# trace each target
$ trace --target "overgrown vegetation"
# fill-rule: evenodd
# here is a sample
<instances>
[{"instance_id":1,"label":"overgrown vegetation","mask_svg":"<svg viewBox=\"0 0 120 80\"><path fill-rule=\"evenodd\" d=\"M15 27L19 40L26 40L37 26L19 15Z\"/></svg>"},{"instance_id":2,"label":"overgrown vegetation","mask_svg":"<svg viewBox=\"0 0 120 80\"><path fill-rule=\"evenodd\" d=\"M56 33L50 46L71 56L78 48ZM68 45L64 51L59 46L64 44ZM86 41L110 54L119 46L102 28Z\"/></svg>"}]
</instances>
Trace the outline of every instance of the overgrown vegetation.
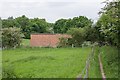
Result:
<instances>
[{"instance_id":1,"label":"overgrown vegetation","mask_svg":"<svg viewBox=\"0 0 120 80\"><path fill-rule=\"evenodd\" d=\"M103 66L105 73L106 77L109 78L118 78L119 73L118 75L118 73L119 69L118 71L119 65L119 58L118 54L119 56L118 50L119 49L115 47L105 46L100 48L101 54L103 64L104 68Z\"/></svg>"},{"instance_id":2,"label":"overgrown vegetation","mask_svg":"<svg viewBox=\"0 0 120 80\"><path fill-rule=\"evenodd\" d=\"M70 46L68 42L68 38L61 37L59 40L60 40L58 47L66 47Z\"/></svg>"},{"instance_id":3,"label":"overgrown vegetation","mask_svg":"<svg viewBox=\"0 0 120 80\"><path fill-rule=\"evenodd\" d=\"M5 28L3 29L2 30L2 48L15 48L20 46L21 42L21 40L20 29L16 28Z\"/></svg>"},{"instance_id":4,"label":"overgrown vegetation","mask_svg":"<svg viewBox=\"0 0 120 80\"><path fill-rule=\"evenodd\" d=\"M71 41L69 39L69 43L73 44L75 47L79 47L83 45L82 44L85 40L85 32L83 28L78 28L80 29L75 28L71 28L68 32L68 34L70 34L72 36Z\"/></svg>"},{"instance_id":5,"label":"overgrown vegetation","mask_svg":"<svg viewBox=\"0 0 120 80\"><path fill-rule=\"evenodd\" d=\"M96 27L95 28L99 31L98 35L99 33L99 39L100 41L109 43L110 45L119 46L120 47L118 39L119 39L118 32L119 34L120 24L119 25L120 19L119 20L120 10L119 8L120 6L120 1L119 0L115 0L110 2L108 1L104 2L107 4L105 6L100 13L100 17L96 24Z\"/></svg>"},{"instance_id":6,"label":"overgrown vegetation","mask_svg":"<svg viewBox=\"0 0 120 80\"><path fill-rule=\"evenodd\" d=\"M118 49L115 47L107 46L97 47L97 45L94 49L95 51L94 52L94 56L92 60L91 58L90 66L89 71L90 69L89 73L89 77L92 78L101 78L102 76L100 70L99 62L98 55L102 56L101 57L102 62L103 66L103 68L106 78L108 78L112 80L112 79L116 79L115 80L119 78L118 76L119 74L118 73L119 69L118 71L119 63Z\"/></svg>"}]
</instances>

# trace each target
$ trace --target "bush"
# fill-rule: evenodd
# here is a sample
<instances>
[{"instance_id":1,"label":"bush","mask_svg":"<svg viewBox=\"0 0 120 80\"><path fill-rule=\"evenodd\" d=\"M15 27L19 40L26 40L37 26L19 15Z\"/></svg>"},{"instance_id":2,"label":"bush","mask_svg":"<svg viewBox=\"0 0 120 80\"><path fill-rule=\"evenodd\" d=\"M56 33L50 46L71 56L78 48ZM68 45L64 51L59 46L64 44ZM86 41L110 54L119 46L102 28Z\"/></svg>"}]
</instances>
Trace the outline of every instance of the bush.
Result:
<instances>
[{"instance_id":1,"label":"bush","mask_svg":"<svg viewBox=\"0 0 120 80\"><path fill-rule=\"evenodd\" d=\"M67 47L68 45L68 38L67 38L62 37L58 39L60 40L58 47Z\"/></svg>"},{"instance_id":2,"label":"bush","mask_svg":"<svg viewBox=\"0 0 120 80\"><path fill-rule=\"evenodd\" d=\"M76 47L81 47L83 42L85 41L85 32L83 28L71 28L70 31L69 29L67 33L71 35L72 37L70 41L69 39L69 43L74 45Z\"/></svg>"},{"instance_id":3,"label":"bush","mask_svg":"<svg viewBox=\"0 0 120 80\"><path fill-rule=\"evenodd\" d=\"M18 28L3 28L2 31L2 48L14 48L19 47L21 42L21 38L20 29Z\"/></svg>"}]
</instances>

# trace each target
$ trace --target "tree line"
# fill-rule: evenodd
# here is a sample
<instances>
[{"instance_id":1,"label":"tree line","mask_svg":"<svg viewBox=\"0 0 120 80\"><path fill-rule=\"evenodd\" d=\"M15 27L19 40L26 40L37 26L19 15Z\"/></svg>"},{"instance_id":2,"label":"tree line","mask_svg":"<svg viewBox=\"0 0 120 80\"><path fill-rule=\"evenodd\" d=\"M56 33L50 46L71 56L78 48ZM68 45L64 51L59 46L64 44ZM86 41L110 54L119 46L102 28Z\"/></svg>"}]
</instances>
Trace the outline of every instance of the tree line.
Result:
<instances>
[{"instance_id":1,"label":"tree line","mask_svg":"<svg viewBox=\"0 0 120 80\"><path fill-rule=\"evenodd\" d=\"M20 16L22 17L18 17L14 19L13 17L9 17L8 19L3 19L2 22L2 28L16 27L21 29L21 31L24 35L24 38L30 38L30 34L33 33L66 33L69 29L74 27L75 28L80 28L81 26L81 28L85 27L89 26L88 27L92 26L92 21L86 17L84 16L75 17L72 19L60 19L58 20L54 23L48 23L45 19L33 18L35 19L30 19L24 15Z\"/></svg>"},{"instance_id":2,"label":"tree line","mask_svg":"<svg viewBox=\"0 0 120 80\"><path fill-rule=\"evenodd\" d=\"M120 7L120 1L116 0L109 2L107 1L105 2L106 4L104 8L102 8L102 9L99 13L100 16L97 22L95 23L90 19L89 19L85 16L80 16L68 19L60 19L58 20L54 23L50 23L45 20L46 19L42 19L36 18L30 19L24 15L21 16L16 18L10 17L7 19L1 19L2 23L2 29L7 28L19 28L23 38L30 39L30 34L35 33L50 33L54 34L55 33L68 34L72 35L73 38L70 40L69 44L73 44L77 46L81 46L81 44L85 41L91 41L92 43L97 42L101 44L102 45L107 44L117 46L119 46L119 42L118 38L119 38L118 32L119 34L120 24L120 19L119 17L120 13L120 9L117 8ZM65 42L64 40L63 42Z\"/></svg>"},{"instance_id":3,"label":"tree line","mask_svg":"<svg viewBox=\"0 0 120 80\"><path fill-rule=\"evenodd\" d=\"M31 38L30 37L30 34L33 33L50 33L50 30L48 30L52 27L52 23L45 22L47 21L45 19L33 18L35 19L30 19L24 15L20 16L22 17L18 17L14 19L13 17L9 17L8 19L3 19L2 22L2 28L5 28L16 27L21 29L21 33L25 36L22 36L27 39Z\"/></svg>"}]
</instances>

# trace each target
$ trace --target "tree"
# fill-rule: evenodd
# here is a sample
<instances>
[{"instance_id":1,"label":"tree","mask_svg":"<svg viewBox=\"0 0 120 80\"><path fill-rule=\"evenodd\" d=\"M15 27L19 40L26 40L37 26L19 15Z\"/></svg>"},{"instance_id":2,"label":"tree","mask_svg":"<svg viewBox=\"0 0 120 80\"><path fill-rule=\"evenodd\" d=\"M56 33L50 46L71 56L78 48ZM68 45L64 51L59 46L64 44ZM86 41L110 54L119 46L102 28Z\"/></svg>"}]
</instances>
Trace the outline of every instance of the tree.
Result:
<instances>
[{"instance_id":1,"label":"tree","mask_svg":"<svg viewBox=\"0 0 120 80\"><path fill-rule=\"evenodd\" d=\"M19 26L18 25L16 21L13 17L8 17L8 19L3 19L2 22L2 28L4 28L15 27Z\"/></svg>"},{"instance_id":2,"label":"tree","mask_svg":"<svg viewBox=\"0 0 120 80\"><path fill-rule=\"evenodd\" d=\"M68 20L64 19L58 19L60 20L56 21L53 28L55 33L65 33L66 32L65 27L65 22Z\"/></svg>"},{"instance_id":3,"label":"tree","mask_svg":"<svg viewBox=\"0 0 120 80\"><path fill-rule=\"evenodd\" d=\"M46 28L48 27L48 23L44 20L46 19L33 18L35 19L31 19L30 21L31 25L30 25L32 33L33 32L39 33L43 33L47 32Z\"/></svg>"},{"instance_id":4,"label":"tree","mask_svg":"<svg viewBox=\"0 0 120 80\"><path fill-rule=\"evenodd\" d=\"M91 41L92 43L97 42L99 42L99 32L96 28L96 25L94 25L90 27L85 27L84 29L85 33L84 31L85 37L86 42L87 41Z\"/></svg>"},{"instance_id":5,"label":"tree","mask_svg":"<svg viewBox=\"0 0 120 80\"><path fill-rule=\"evenodd\" d=\"M119 45L118 38L118 34L120 27L119 25L120 19L118 18L120 10L117 8L120 7L120 1L116 0L115 1L109 2L106 1L105 3L106 3L105 7L103 9L100 13L100 17L98 21L97 22L97 26L99 26L99 31L101 36L103 36L103 41L110 43L109 44L118 46Z\"/></svg>"},{"instance_id":6,"label":"tree","mask_svg":"<svg viewBox=\"0 0 120 80\"><path fill-rule=\"evenodd\" d=\"M93 22L92 23L91 19L86 18L88 17L82 16L78 16L80 17L75 17L72 19L60 19L57 21L55 23L53 27L55 33L65 33L71 28L80 28L87 27L91 27Z\"/></svg>"},{"instance_id":7,"label":"tree","mask_svg":"<svg viewBox=\"0 0 120 80\"><path fill-rule=\"evenodd\" d=\"M72 22L74 25L74 27L79 28L87 27L91 27L93 22L92 23L91 19L86 18L88 17L82 16L78 16L80 17L74 17L72 21Z\"/></svg>"},{"instance_id":8,"label":"tree","mask_svg":"<svg viewBox=\"0 0 120 80\"><path fill-rule=\"evenodd\" d=\"M20 28L22 33L23 33L25 38L31 38L27 35L29 35L29 30L30 30L29 26L30 22L29 23L29 18L28 18L24 15L23 15L20 17L15 18L16 22L17 20L18 26L16 27Z\"/></svg>"},{"instance_id":9,"label":"tree","mask_svg":"<svg viewBox=\"0 0 120 80\"><path fill-rule=\"evenodd\" d=\"M21 32L24 34L24 38L30 39L28 38L30 38L30 34L33 33L54 33L53 30L53 24L51 23L46 22L46 20L45 19L41 19L37 18L31 19L28 18L24 15L21 16L14 19L13 17L9 17L8 19L3 19L2 22L2 27L5 28L15 27L20 28Z\"/></svg>"},{"instance_id":10,"label":"tree","mask_svg":"<svg viewBox=\"0 0 120 80\"><path fill-rule=\"evenodd\" d=\"M73 42L71 43L74 44L75 47L79 47L83 45L82 44L85 40L85 32L83 28L78 28L80 29L76 28L71 28L70 31L69 29L67 33L71 35L72 37L69 43Z\"/></svg>"}]
</instances>

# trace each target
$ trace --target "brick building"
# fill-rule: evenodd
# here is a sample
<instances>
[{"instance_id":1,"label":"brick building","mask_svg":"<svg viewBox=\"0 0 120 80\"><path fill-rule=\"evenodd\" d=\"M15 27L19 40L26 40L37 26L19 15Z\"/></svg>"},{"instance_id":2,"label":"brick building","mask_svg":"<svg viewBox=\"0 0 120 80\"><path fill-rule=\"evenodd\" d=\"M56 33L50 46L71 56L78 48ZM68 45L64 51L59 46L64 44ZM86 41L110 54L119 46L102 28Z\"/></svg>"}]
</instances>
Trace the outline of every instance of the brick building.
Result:
<instances>
[{"instance_id":1,"label":"brick building","mask_svg":"<svg viewBox=\"0 0 120 80\"><path fill-rule=\"evenodd\" d=\"M31 46L40 47L47 47L48 46L53 47L57 47L57 46L59 43L59 38L63 37L66 38L71 38L71 36L66 34L31 34L30 44Z\"/></svg>"}]
</instances>

